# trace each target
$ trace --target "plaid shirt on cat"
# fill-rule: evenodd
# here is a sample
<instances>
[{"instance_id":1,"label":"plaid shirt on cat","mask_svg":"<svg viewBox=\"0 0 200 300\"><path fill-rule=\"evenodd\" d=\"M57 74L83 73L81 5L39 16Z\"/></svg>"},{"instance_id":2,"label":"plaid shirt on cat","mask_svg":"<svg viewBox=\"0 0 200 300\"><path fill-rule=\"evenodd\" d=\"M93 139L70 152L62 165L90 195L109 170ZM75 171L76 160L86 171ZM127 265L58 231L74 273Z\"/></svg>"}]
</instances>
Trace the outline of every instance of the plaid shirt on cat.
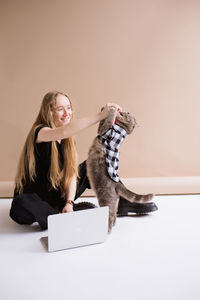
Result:
<instances>
[{"instance_id":1,"label":"plaid shirt on cat","mask_svg":"<svg viewBox=\"0 0 200 300\"><path fill-rule=\"evenodd\" d=\"M127 135L128 135L126 131L122 128L115 124L109 130L105 132L102 136L98 136L104 148L107 170L110 177L112 179L116 182L119 182L118 167L119 169L119 155L120 153L119 148L121 144Z\"/></svg>"}]
</instances>

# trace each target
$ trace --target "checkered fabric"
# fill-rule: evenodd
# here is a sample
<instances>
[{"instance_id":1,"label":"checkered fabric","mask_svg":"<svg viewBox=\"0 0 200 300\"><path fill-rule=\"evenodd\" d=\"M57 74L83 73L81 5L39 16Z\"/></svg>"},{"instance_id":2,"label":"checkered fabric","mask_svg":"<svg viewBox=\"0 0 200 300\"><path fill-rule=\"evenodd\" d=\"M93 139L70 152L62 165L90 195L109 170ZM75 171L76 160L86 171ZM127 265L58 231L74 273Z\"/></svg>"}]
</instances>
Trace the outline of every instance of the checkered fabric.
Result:
<instances>
[{"instance_id":1,"label":"checkered fabric","mask_svg":"<svg viewBox=\"0 0 200 300\"><path fill-rule=\"evenodd\" d=\"M115 124L106 132L101 136L99 136L99 138L104 148L107 170L110 177L112 179L116 182L119 182L118 168L119 166L119 155L120 153L119 148L125 137L128 135L126 131L122 128Z\"/></svg>"}]
</instances>

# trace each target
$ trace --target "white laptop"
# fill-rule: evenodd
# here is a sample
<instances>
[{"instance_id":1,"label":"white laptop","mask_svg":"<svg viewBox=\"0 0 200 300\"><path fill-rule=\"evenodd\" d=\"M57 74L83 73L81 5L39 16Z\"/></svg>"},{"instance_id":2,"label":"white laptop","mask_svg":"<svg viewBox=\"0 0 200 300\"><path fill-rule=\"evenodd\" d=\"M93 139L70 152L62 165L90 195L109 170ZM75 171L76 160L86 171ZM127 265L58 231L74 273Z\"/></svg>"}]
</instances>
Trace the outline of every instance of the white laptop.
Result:
<instances>
[{"instance_id":1,"label":"white laptop","mask_svg":"<svg viewBox=\"0 0 200 300\"><path fill-rule=\"evenodd\" d=\"M104 206L106 207L101 207L90 209L75 211L68 213L57 214L48 216L48 251L55 251L67 249L77 247L100 243L103 243L106 239L108 232L108 224L109 210L108 206Z\"/></svg>"}]
</instances>

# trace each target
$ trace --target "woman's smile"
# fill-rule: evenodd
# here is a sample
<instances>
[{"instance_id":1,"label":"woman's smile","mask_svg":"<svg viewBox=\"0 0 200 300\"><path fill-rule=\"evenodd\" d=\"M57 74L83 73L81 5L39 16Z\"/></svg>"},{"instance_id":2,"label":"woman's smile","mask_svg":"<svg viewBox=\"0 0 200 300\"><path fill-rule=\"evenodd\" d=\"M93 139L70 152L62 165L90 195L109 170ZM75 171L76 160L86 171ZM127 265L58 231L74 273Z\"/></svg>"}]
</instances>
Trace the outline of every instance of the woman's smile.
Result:
<instances>
[{"instance_id":1,"label":"woman's smile","mask_svg":"<svg viewBox=\"0 0 200 300\"><path fill-rule=\"evenodd\" d=\"M69 123L72 117L72 111L69 99L65 96L60 94L57 96L56 103L56 107L53 111L53 118L55 126L58 127L65 125Z\"/></svg>"}]
</instances>

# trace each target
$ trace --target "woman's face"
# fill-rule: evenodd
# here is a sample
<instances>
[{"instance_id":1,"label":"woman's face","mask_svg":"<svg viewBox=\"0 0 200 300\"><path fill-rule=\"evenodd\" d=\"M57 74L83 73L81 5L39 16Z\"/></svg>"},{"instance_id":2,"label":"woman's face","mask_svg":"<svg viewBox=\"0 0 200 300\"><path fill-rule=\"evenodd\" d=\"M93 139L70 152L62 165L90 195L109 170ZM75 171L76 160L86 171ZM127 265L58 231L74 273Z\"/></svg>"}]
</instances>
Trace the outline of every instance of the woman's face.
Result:
<instances>
[{"instance_id":1,"label":"woman's face","mask_svg":"<svg viewBox=\"0 0 200 300\"><path fill-rule=\"evenodd\" d=\"M72 111L69 99L65 96L60 94L59 93L56 99L56 106L53 110L53 120L56 127L59 127L67 124L70 122L72 115Z\"/></svg>"}]
</instances>

